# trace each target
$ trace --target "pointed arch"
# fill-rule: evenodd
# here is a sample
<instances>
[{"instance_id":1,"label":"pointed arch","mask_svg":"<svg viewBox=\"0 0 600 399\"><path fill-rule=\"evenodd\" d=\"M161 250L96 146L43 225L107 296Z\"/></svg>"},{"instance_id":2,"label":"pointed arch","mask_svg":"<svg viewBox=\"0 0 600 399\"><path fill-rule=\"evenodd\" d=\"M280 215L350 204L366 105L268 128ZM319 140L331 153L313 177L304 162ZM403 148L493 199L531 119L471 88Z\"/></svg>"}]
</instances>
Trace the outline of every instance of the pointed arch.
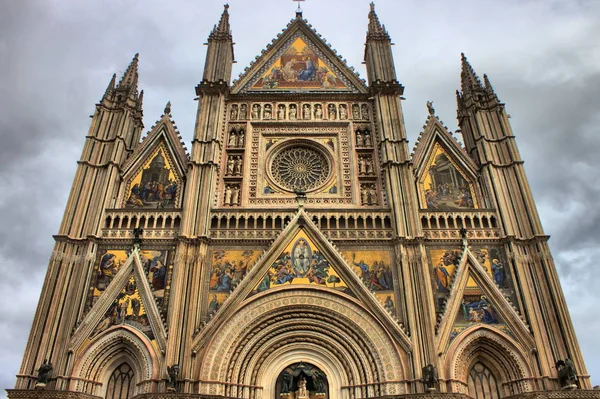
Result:
<instances>
[{"instance_id":1,"label":"pointed arch","mask_svg":"<svg viewBox=\"0 0 600 399\"><path fill-rule=\"evenodd\" d=\"M103 334L92 340L77 354L71 374L73 378L70 389L98 396L105 397L109 381L115 369L125 362L131 367L134 378L135 394L145 393L150 391L151 380L159 378L160 362L148 338L142 333L133 328L126 325L119 325L108 330Z\"/></svg>"},{"instance_id":2,"label":"pointed arch","mask_svg":"<svg viewBox=\"0 0 600 399\"><path fill-rule=\"evenodd\" d=\"M475 364L481 363L491 371L499 388L501 397L513 395L532 390L528 380L533 375L530 365L534 362L523 346L519 344L506 334L496 329L480 324L467 329L453 341L448 350L444 367L445 378L449 383L449 388L454 392L469 394L469 375Z\"/></svg>"},{"instance_id":3,"label":"pointed arch","mask_svg":"<svg viewBox=\"0 0 600 399\"><path fill-rule=\"evenodd\" d=\"M274 379L285 366L303 360L316 365L332 376L330 390L333 397L348 398L353 396L364 397L395 395L407 392L408 380L408 354L380 321L355 298L335 290L320 287L300 286L283 286L246 299L228 319L228 323L222 325L218 332L210 337L196 363L194 374L201 382L199 388L201 394L214 395L253 397L252 387L262 387L264 393L271 392L275 383ZM350 396L349 389L359 390Z\"/></svg>"}]
</instances>

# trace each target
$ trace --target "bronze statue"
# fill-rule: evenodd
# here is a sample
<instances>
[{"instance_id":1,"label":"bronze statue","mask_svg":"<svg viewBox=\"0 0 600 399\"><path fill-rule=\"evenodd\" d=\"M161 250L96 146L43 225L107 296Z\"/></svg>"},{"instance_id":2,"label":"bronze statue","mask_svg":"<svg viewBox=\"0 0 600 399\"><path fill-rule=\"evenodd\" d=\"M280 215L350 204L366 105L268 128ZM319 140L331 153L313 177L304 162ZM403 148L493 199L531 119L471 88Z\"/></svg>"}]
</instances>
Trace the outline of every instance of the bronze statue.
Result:
<instances>
[{"instance_id":1,"label":"bronze statue","mask_svg":"<svg viewBox=\"0 0 600 399\"><path fill-rule=\"evenodd\" d=\"M168 384L168 390L171 391L176 391L177 389L177 379L179 371L179 367L178 364L176 364L170 367L167 367L167 371L169 379Z\"/></svg>"},{"instance_id":2,"label":"bronze statue","mask_svg":"<svg viewBox=\"0 0 600 399\"><path fill-rule=\"evenodd\" d=\"M133 236L134 234L133 244L137 246L140 246L142 242L143 228L139 227L137 227L133 229Z\"/></svg>"},{"instance_id":3,"label":"bronze statue","mask_svg":"<svg viewBox=\"0 0 600 399\"><path fill-rule=\"evenodd\" d=\"M434 116L435 112L435 110L433 106L433 102L431 101L427 101L427 105L428 111L431 116Z\"/></svg>"},{"instance_id":4,"label":"bronze statue","mask_svg":"<svg viewBox=\"0 0 600 399\"><path fill-rule=\"evenodd\" d=\"M52 364L45 359L43 363L38 370L38 374L37 381L38 384L45 384L49 382L51 373L53 369L53 368Z\"/></svg>"},{"instance_id":5,"label":"bronze statue","mask_svg":"<svg viewBox=\"0 0 600 399\"><path fill-rule=\"evenodd\" d=\"M281 393L290 393L292 386L293 378L291 374L290 374L286 371L285 370L282 374L282 386Z\"/></svg>"},{"instance_id":6,"label":"bronze statue","mask_svg":"<svg viewBox=\"0 0 600 399\"><path fill-rule=\"evenodd\" d=\"M314 388L315 388L316 393L325 393L325 374L321 372L318 370L314 370L313 373L312 379Z\"/></svg>"},{"instance_id":7,"label":"bronze statue","mask_svg":"<svg viewBox=\"0 0 600 399\"><path fill-rule=\"evenodd\" d=\"M429 364L428 365L422 368L422 381L425 386L426 390L434 390L438 379L437 379L435 367L433 365Z\"/></svg>"},{"instance_id":8,"label":"bronze statue","mask_svg":"<svg viewBox=\"0 0 600 399\"><path fill-rule=\"evenodd\" d=\"M564 360L559 360L556 364L557 372L558 370L559 380L561 387L567 387L572 386L577 384L577 375L574 364L571 359L567 358Z\"/></svg>"}]
</instances>

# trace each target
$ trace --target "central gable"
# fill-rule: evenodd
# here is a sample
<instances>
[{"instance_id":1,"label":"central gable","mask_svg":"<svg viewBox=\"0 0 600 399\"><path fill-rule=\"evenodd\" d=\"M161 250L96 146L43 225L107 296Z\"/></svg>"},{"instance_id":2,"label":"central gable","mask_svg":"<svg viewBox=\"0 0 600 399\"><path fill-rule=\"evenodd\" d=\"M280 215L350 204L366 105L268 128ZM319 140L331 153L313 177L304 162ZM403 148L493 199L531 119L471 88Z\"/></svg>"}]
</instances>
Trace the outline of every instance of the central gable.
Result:
<instances>
[{"instance_id":1,"label":"central gable","mask_svg":"<svg viewBox=\"0 0 600 399\"><path fill-rule=\"evenodd\" d=\"M366 93L367 89L364 83L326 43L306 24L305 20L298 18L289 24L287 29L262 54L233 85L232 92L237 93L244 92L248 93L257 92L337 92Z\"/></svg>"}]
</instances>

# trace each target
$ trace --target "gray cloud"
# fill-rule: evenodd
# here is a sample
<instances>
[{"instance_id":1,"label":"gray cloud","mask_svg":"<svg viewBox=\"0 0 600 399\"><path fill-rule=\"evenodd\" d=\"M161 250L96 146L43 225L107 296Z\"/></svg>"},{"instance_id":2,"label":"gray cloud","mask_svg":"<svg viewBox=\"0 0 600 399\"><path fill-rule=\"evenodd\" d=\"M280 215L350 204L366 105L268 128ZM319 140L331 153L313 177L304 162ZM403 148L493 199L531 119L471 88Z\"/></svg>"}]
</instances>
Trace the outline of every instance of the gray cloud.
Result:
<instances>
[{"instance_id":1,"label":"gray cloud","mask_svg":"<svg viewBox=\"0 0 600 399\"><path fill-rule=\"evenodd\" d=\"M146 90L145 121L147 129L158 119L167 100L173 102L173 115L186 141L190 143L195 116L194 87L201 79L206 37L222 11L221 2L208 1L200 5L184 1L117 1L88 2L31 0L17 2L3 1L0 14L0 182L3 188L0 198L0 269L4 278L0 282L0 331L4 337L0 351L0 388L13 386L53 243L51 235L57 232L91 115L113 72L122 72L135 52L140 52L140 87ZM378 0L378 12L395 42L394 53L399 80L406 86L404 109L409 139L414 142L426 117L425 100L434 100L437 112L451 130L456 130L454 90L459 87L460 51L464 51L479 74L487 73L508 110L543 223L552 238L551 245L580 342L594 383L600 383L600 349L596 343L600 325L592 316L600 304L598 289L600 277L596 272L600 215L596 203L599 196L600 140L598 135L600 78L600 3L593 1L512 1ZM306 19L366 78L362 60L369 1L308 1L303 4ZM255 2L232 0L230 8L237 62L234 69L236 76L294 16L294 4L275 0Z\"/></svg>"}]
</instances>

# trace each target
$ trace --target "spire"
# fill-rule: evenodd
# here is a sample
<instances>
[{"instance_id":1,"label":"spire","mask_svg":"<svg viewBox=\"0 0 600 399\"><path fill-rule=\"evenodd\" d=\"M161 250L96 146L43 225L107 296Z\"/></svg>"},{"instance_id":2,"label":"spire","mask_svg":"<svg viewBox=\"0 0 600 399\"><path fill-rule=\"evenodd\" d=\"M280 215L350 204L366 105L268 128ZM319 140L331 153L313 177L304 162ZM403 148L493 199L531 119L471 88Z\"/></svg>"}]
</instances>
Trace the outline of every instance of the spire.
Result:
<instances>
[{"instance_id":1,"label":"spire","mask_svg":"<svg viewBox=\"0 0 600 399\"><path fill-rule=\"evenodd\" d=\"M105 92L105 96L107 95L115 89L116 78L116 74L117 73L113 74L111 79L109 83Z\"/></svg>"},{"instance_id":2,"label":"spire","mask_svg":"<svg viewBox=\"0 0 600 399\"><path fill-rule=\"evenodd\" d=\"M125 72L118 85L116 89L123 89L127 88L130 89L137 90L138 76L138 61L139 53L136 53L133 59Z\"/></svg>"},{"instance_id":3,"label":"spire","mask_svg":"<svg viewBox=\"0 0 600 399\"><path fill-rule=\"evenodd\" d=\"M215 26L208 39L227 39L231 38L231 32L229 20L229 12L228 14L229 4L224 4L224 10L222 14L218 25Z\"/></svg>"},{"instance_id":4,"label":"spire","mask_svg":"<svg viewBox=\"0 0 600 399\"><path fill-rule=\"evenodd\" d=\"M370 2L370 11L368 16L369 20L368 30L367 35L367 39L373 38L386 39L390 39L384 25L381 24L379 19L375 11L375 6L374 2Z\"/></svg>"},{"instance_id":5,"label":"spire","mask_svg":"<svg viewBox=\"0 0 600 399\"><path fill-rule=\"evenodd\" d=\"M471 66L466 57L464 53L461 53L461 61L462 65L461 78L461 90L463 94L467 91L473 89L484 89L479 78Z\"/></svg>"}]
</instances>

